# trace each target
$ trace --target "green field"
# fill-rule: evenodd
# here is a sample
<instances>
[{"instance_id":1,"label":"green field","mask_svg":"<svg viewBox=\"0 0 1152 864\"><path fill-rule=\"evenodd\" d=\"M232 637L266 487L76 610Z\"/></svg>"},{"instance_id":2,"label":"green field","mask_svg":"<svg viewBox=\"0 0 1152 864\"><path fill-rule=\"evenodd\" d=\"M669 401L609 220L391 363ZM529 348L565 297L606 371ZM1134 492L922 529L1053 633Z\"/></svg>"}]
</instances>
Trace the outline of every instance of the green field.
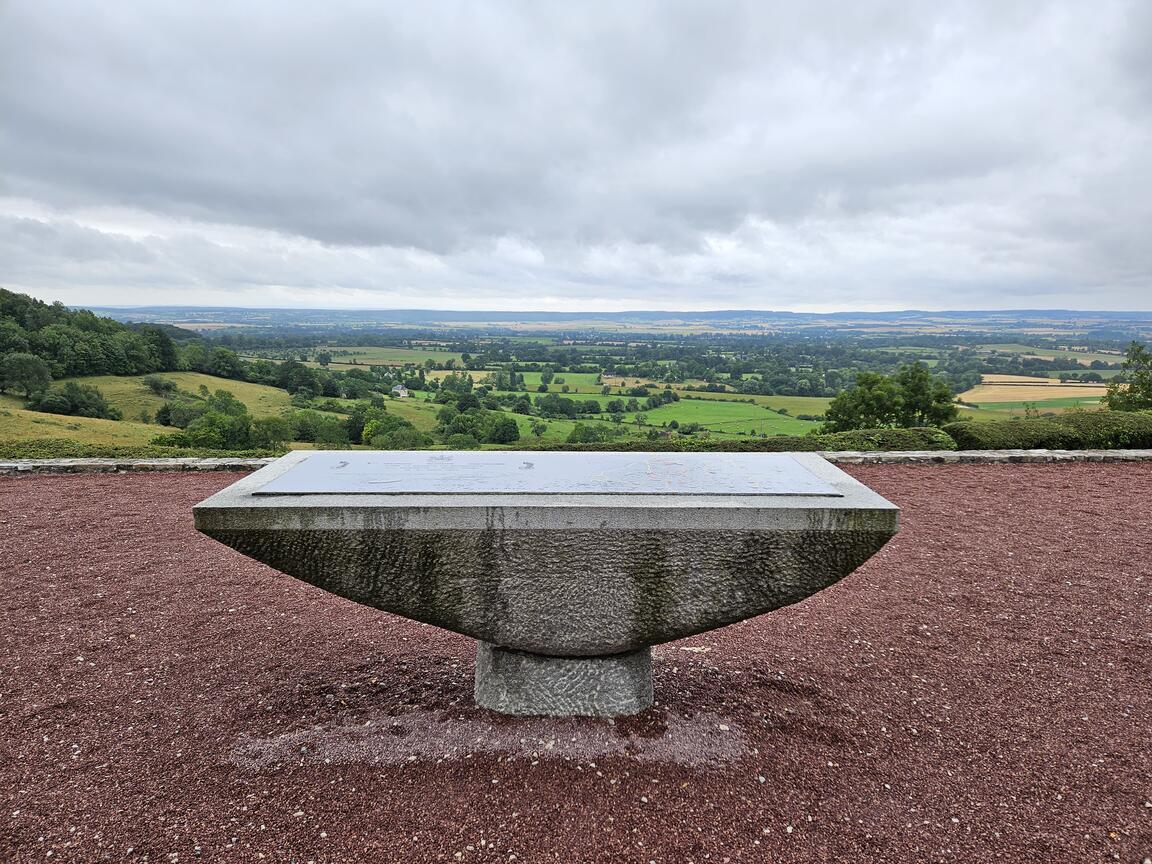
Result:
<instances>
[{"instance_id":1,"label":"green field","mask_svg":"<svg viewBox=\"0 0 1152 864\"><path fill-rule=\"evenodd\" d=\"M333 358L331 366L335 367L350 365L354 359L361 365L403 366L408 364L423 365L427 360L443 363L450 359L454 360L459 367L463 365L462 357L460 353L428 347L410 349L401 347L373 347L335 346L327 348L320 348L315 350L329 352Z\"/></svg>"},{"instance_id":2,"label":"green field","mask_svg":"<svg viewBox=\"0 0 1152 864\"><path fill-rule=\"evenodd\" d=\"M601 393L602 385L596 383L597 375L593 373L557 373L549 388L549 392L562 393L563 386L568 385L570 393L597 394ZM541 372L523 372L525 385L530 392L534 393L540 384ZM474 373L477 381L481 380L487 373Z\"/></svg>"},{"instance_id":3,"label":"green field","mask_svg":"<svg viewBox=\"0 0 1152 864\"><path fill-rule=\"evenodd\" d=\"M994 413L1016 413L1023 414L1028 407L1042 412L1057 409L1083 408L1087 409L1099 407L1100 398L1082 397L1063 397L1048 399L1011 401L1007 402L988 402L980 404L981 409Z\"/></svg>"},{"instance_id":4,"label":"green field","mask_svg":"<svg viewBox=\"0 0 1152 864\"><path fill-rule=\"evenodd\" d=\"M751 399L755 404L777 410L784 409L793 415L805 414L814 416L823 415L832 400L826 397L790 396L767 396L730 393L703 393L688 391L680 391L681 399L720 401L741 401Z\"/></svg>"},{"instance_id":5,"label":"green field","mask_svg":"<svg viewBox=\"0 0 1152 864\"><path fill-rule=\"evenodd\" d=\"M640 412L644 414L648 425L661 426L675 419L679 424L696 423L712 431L736 434L741 432L774 435L778 434L803 435L820 424L810 421L802 421L790 416L780 415L760 405L712 400L682 400L656 409ZM625 422L632 422L635 414L625 414Z\"/></svg>"}]
</instances>

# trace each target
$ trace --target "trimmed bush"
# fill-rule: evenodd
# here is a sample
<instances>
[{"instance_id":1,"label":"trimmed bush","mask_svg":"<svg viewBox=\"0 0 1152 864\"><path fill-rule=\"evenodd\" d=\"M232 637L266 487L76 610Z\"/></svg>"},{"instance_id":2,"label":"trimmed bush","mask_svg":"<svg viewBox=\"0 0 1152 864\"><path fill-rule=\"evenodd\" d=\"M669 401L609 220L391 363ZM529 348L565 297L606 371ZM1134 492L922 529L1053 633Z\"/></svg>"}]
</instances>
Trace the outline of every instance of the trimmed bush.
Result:
<instances>
[{"instance_id":1,"label":"trimmed bush","mask_svg":"<svg viewBox=\"0 0 1152 864\"><path fill-rule=\"evenodd\" d=\"M942 431L954 440L960 450L1041 449L1078 449L1081 445L1081 438L1074 428L1048 419L1026 419L1010 421L962 421L945 425Z\"/></svg>"},{"instance_id":2,"label":"trimmed bush","mask_svg":"<svg viewBox=\"0 0 1152 864\"><path fill-rule=\"evenodd\" d=\"M189 457L204 457L256 458L282 455L286 451L262 449L258 450L235 451L195 448L179 448L144 445L137 446L90 444L68 439L44 438L0 443L0 459L108 458L117 459L139 459Z\"/></svg>"},{"instance_id":3,"label":"trimmed bush","mask_svg":"<svg viewBox=\"0 0 1152 864\"><path fill-rule=\"evenodd\" d=\"M1152 448L1152 412L1128 412L1103 410L1088 412L1069 412L1053 417L1055 421L1076 431L1082 440L1081 446L1086 449Z\"/></svg>"},{"instance_id":4,"label":"trimmed bush","mask_svg":"<svg viewBox=\"0 0 1152 864\"><path fill-rule=\"evenodd\" d=\"M937 429L915 428L911 429L877 429L819 435L795 436L776 436L767 438L731 439L724 440L692 437L662 438L651 440L632 439L589 443L570 443L542 442L523 449L550 450L652 452L778 452L860 450L956 450L956 443Z\"/></svg>"},{"instance_id":5,"label":"trimmed bush","mask_svg":"<svg viewBox=\"0 0 1152 864\"><path fill-rule=\"evenodd\" d=\"M942 430L955 440L960 449L971 450L1014 449L1104 449L1152 447L1152 412L1093 411L1089 412L1069 412L1048 418L990 422L964 421L945 425Z\"/></svg>"},{"instance_id":6,"label":"trimmed bush","mask_svg":"<svg viewBox=\"0 0 1152 864\"><path fill-rule=\"evenodd\" d=\"M950 436L935 428L919 427L917 428L903 428L860 430L827 434L818 436L822 443L821 450L870 451L949 450L957 449L956 443Z\"/></svg>"}]
</instances>

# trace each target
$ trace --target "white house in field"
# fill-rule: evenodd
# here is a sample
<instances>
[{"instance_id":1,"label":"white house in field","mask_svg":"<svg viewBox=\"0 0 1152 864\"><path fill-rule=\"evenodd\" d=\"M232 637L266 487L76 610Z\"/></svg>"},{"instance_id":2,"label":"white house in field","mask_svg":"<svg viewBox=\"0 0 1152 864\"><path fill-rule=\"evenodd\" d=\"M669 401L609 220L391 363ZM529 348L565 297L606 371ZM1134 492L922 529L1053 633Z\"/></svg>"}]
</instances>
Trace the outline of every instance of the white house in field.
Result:
<instances>
[{"instance_id":1,"label":"white house in field","mask_svg":"<svg viewBox=\"0 0 1152 864\"><path fill-rule=\"evenodd\" d=\"M402 384L396 384L391 389L391 394L398 398L408 398L410 394L408 389Z\"/></svg>"}]
</instances>

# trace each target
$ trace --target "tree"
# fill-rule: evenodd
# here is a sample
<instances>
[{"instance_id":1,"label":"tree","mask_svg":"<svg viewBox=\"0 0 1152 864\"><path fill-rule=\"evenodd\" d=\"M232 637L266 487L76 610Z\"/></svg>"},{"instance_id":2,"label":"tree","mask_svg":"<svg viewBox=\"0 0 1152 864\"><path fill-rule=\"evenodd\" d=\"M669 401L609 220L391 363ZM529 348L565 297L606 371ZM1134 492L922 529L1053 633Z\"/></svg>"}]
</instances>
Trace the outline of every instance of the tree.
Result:
<instances>
[{"instance_id":1,"label":"tree","mask_svg":"<svg viewBox=\"0 0 1152 864\"><path fill-rule=\"evenodd\" d=\"M1152 409L1152 354L1145 345L1133 341L1129 346L1123 367L1126 384L1114 379L1109 385L1104 401L1108 409L1128 411Z\"/></svg>"},{"instance_id":2,"label":"tree","mask_svg":"<svg viewBox=\"0 0 1152 864\"><path fill-rule=\"evenodd\" d=\"M939 426L957 419L958 410L953 401L952 393L945 379L933 376L928 367L918 361L901 367L894 378L901 392L901 402L898 419L899 425L904 427Z\"/></svg>"},{"instance_id":3,"label":"tree","mask_svg":"<svg viewBox=\"0 0 1152 864\"><path fill-rule=\"evenodd\" d=\"M490 443L501 444L511 443L520 439L520 435L518 425L514 419L510 417L501 417L493 423L486 440Z\"/></svg>"},{"instance_id":4,"label":"tree","mask_svg":"<svg viewBox=\"0 0 1152 864\"><path fill-rule=\"evenodd\" d=\"M826 421L823 428L827 432L839 432L865 428L882 428L897 426L903 410L900 388L893 378L877 373L859 372L853 387L838 394L829 406L825 414Z\"/></svg>"},{"instance_id":5,"label":"tree","mask_svg":"<svg viewBox=\"0 0 1152 864\"><path fill-rule=\"evenodd\" d=\"M292 427L287 421L279 417L263 417L253 421L251 428L251 442L253 447L265 449L279 449L292 439Z\"/></svg>"},{"instance_id":6,"label":"tree","mask_svg":"<svg viewBox=\"0 0 1152 864\"><path fill-rule=\"evenodd\" d=\"M548 430L548 424L538 418L533 418L530 422L530 429L532 433L536 438L540 438Z\"/></svg>"},{"instance_id":7,"label":"tree","mask_svg":"<svg viewBox=\"0 0 1152 864\"><path fill-rule=\"evenodd\" d=\"M918 362L902 366L895 376L866 372L858 372L854 386L836 395L826 412L823 432L850 431L856 429L902 427L933 425L937 426L955 419L957 412L950 389L944 380L933 376L927 368Z\"/></svg>"},{"instance_id":8,"label":"tree","mask_svg":"<svg viewBox=\"0 0 1152 864\"><path fill-rule=\"evenodd\" d=\"M0 392L10 388L23 390L26 397L30 398L35 393L42 392L47 389L52 380L50 367L43 359L30 353L14 352L4 356L0 364Z\"/></svg>"}]
</instances>

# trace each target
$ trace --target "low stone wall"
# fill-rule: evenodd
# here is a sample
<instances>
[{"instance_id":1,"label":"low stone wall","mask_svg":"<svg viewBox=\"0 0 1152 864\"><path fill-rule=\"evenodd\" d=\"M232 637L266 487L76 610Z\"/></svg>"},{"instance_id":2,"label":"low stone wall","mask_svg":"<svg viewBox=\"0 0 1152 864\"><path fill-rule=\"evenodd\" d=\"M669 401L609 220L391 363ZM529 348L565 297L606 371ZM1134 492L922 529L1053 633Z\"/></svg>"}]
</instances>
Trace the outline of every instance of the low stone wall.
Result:
<instances>
[{"instance_id":1,"label":"low stone wall","mask_svg":"<svg viewBox=\"0 0 1152 864\"><path fill-rule=\"evenodd\" d=\"M1152 449L1135 450L1026 450L958 451L826 452L819 454L836 464L993 464L1087 462L1129 462L1152 461ZM86 473L124 473L144 471L252 471L270 463L274 458L206 458L90 459L10 460L0 461L0 475Z\"/></svg>"}]
</instances>

